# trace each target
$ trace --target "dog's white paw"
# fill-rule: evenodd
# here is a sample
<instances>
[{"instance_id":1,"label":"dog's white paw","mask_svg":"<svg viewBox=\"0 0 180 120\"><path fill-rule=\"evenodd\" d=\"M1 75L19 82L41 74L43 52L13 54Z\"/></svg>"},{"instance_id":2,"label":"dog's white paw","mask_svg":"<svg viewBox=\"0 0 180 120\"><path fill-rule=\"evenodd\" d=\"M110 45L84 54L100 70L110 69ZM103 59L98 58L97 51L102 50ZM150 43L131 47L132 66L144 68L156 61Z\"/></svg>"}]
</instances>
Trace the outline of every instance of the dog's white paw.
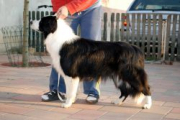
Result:
<instances>
[{"instance_id":1,"label":"dog's white paw","mask_svg":"<svg viewBox=\"0 0 180 120\"><path fill-rule=\"evenodd\" d=\"M77 99L76 96L72 101L72 103L75 103Z\"/></svg>"},{"instance_id":2,"label":"dog's white paw","mask_svg":"<svg viewBox=\"0 0 180 120\"><path fill-rule=\"evenodd\" d=\"M152 105L153 104L145 104L143 107L143 109L150 109Z\"/></svg>"},{"instance_id":3,"label":"dog's white paw","mask_svg":"<svg viewBox=\"0 0 180 120\"><path fill-rule=\"evenodd\" d=\"M117 105L121 105L122 103L121 99L117 99L112 101L111 102L111 103Z\"/></svg>"},{"instance_id":4,"label":"dog's white paw","mask_svg":"<svg viewBox=\"0 0 180 120\"><path fill-rule=\"evenodd\" d=\"M141 104L145 97L144 94L140 93L142 94L138 95L135 99L135 101L137 104Z\"/></svg>"},{"instance_id":5,"label":"dog's white paw","mask_svg":"<svg viewBox=\"0 0 180 120\"><path fill-rule=\"evenodd\" d=\"M150 109L152 105L152 100L151 96L146 96L146 103L143 107L143 109Z\"/></svg>"},{"instance_id":6,"label":"dog's white paw","mask_svg":"<svg viewBox=\"0 0 180 120\"><path fill-rule=\"evenodd\" d=\"M63 108L67 108L71 107L72 104L70 103L62 103L61 106Z\"/></svg>"},{"instance_id":7,"label":"dog's white paw","mask_svg":"<svg viewBox=\"0 0 180 120\"><path fill-rule=\"evenodd\" d=\"M61 107L66 108L68 108L72 106L72 105L76 100L75 96L74 98L68 99L64 102L66 103L62 103L61 106Z\"/></svg>"}]
</instances>

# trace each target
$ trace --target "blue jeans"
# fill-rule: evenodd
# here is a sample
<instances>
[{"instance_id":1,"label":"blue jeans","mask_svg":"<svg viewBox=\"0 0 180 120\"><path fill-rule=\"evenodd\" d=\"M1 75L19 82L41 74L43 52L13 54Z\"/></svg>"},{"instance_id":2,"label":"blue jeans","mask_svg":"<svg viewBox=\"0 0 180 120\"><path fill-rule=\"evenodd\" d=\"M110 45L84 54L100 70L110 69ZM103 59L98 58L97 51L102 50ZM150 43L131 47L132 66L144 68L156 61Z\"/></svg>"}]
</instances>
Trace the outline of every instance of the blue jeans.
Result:
<instances>
[{"instance_id":1,"label":"blue jeans","mask_svg":"<svg viewBox=\"0 0 180 120\"><path fill-rule=\"evenodd\" d=\"M80 27L80 33L82 38L85 38L95 40L101 40L101 22L102 8L101 6L90 10L82 11L84 12L74 14L73 16L70 16L66 19L71 20L71 24L70 24L76 35L77 33L77 29L79 25ZM99 96L100 94L99 86L101 81L96 79L92 81L84 81L83 83L84 93L87 94L92 94L96 96ZM58 84L58 75L55 69L53 67L51 73L50 77L50 81L49 88L50 86L50 91L55 90L57 90ZM60 78L59 87L59 91L63 93L67 92L66 91L66 88L64 80L61 76Z\"/></svg>"}]
</instances>

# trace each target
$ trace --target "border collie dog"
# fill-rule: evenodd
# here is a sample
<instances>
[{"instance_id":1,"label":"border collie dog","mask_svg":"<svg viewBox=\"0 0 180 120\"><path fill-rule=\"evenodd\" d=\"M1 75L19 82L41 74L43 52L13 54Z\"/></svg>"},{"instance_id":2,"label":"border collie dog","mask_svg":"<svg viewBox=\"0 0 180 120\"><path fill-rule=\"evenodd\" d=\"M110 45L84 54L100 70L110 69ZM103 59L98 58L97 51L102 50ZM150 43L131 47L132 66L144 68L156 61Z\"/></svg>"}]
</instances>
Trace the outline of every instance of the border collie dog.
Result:
<instances>
[{"instance_id":1,"label":"border collie dog","mask_svg":"<svg viewBox=\"0 0 180 120\"><path fill-rule=\"evenodd\" d=\"M66 86L66 94L67 100L60 106L67 108L71 106L75 99L79 82L80 81L87 80L82 78L89 78L89 80L95 80L92 78L102 78L102 80L113 80L115 84L116 88L117 88L121 91L121 95L117 101L113 102L115 104L121 104L129 96L136 98L138 103L142 102L143 99L146 98L146 101L142 108L148 109L152 107L152 102L150 88L148 84L147 75L144 69L144 56L141 50L137 47L124 42L111 42L95 41L87 39L82 38L74 34L73 30L71 28L64 20L60 19L57 20L55 16L47 16L38 21L31 21L31 28L35 30L43 33L45 37L45 44L50 55L52 59L52 64L59 74L64 78Z\"/></svg>"}]
</instances>

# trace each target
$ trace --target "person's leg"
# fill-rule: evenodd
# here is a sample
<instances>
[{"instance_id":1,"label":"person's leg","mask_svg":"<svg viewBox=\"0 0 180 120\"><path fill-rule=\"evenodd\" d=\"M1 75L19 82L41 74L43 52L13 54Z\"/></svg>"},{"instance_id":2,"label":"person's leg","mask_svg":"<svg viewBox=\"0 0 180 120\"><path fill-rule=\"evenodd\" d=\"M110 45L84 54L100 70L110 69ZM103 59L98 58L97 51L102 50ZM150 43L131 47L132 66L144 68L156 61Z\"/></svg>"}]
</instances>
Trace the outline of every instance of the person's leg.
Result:
<instances>
[{"instance_id":1,"label":"person's leg","mask_svg":"<svg viewBox=\"0 0 180 120\"><path fill-rule=\"evenodd\" d=\"M101 32L102 16L102 7L98 7L92 10L88 11L86 11L82 12L80 25L81 27L81 37L94 40L101 40Z\"/></svg>"},{"instance_id":2,"label":"person's leg","mask_svg":"<svg viewBox=\"0 0 180 120\"><path fill-rule=\"evenodd\" d=\"M50 91L52 91L56 90L57 92L58 89L57 88L59 87L59 92L66 93L66 88L64 80L60 75L59 84L58 86L58 74L56 70L52 67L51 73L50 76L50 82L49 87Z\"/></svg>"},{"instance_id":3,"label":"person's leg","mask_svg":"<svg viewBox=\"0 0 180 120\"><path fill-rule=\"evenodd\" d=\"M51 101L60 99L62 102L65 98L64 94L61 93L66 93L66 87L65 82L62 76L60 76L59 83L58 85L58 74L54 68L52 66L52 68L49 81L49 88L50 92L48 92L42 95L41 98L42 96L42 101ZM79 24L78 16L80 15L76 14L72 16L69 16L66 20L70 25L76 34L77 34L77 28ZM57 92L59 92L60 97L58 98L57 94L58 96Z\"/></svg>"},{"instance_id":4,"label":"person's leg","mask_svg":"<svg viewBox=\"0 0 180 120\"><path fill-rule=\"evenodd\" d=\"M98 102L98 101L100 94L100 87L99 89L100 85L101 79L96 79L92 81L85 81L83 82L84 94L87 94L88 95L87 99L86 99L88 103L94 103Z\"/></svg>"},{"instance_id":5,"label":"person's leg","mask_svg":"<svg viewBox=\"0 0 180 120\"><path fill-rule=\"evenodd\" d=\"M92 9L94 10L82 12L80 25L81 27L81 37L94 40L101 40L101 22L102 8L100 7L94 9ZM100 85L100 80L101 82L100 78L96 78L95 80L91 81L85 81L83 82L84 92L86 95L87 93L89 97L87 98L87 102L91 103L95 103L98 102L99 97L100 93L99 87Z\"/></svg>"},{"instance_id":6,"label":"person's leg","mask_svg":"<svg viewBox=\"0 0 180 120\"><path fill-rule=\"evenodd\" d=\"M46 93L41 96L42 100L43 101L47 101L45 102L50 101L59 100L60 98L60 101L64 101L65 97L62 93L65 93L66 91L66 87L64 81L64 80L61 76L59 80L59 85L58 84L58 74L54 68L52 67L50 76L49 81L49 89L50 91ZM60 92L59 95L60 96L58 99L58 94L56 93ZM59 86L59 90L58 91L58 86Z\"/></svg>"},{"instance_id":7,"label":"person's leg","mask_svg":"<svg viewBox=\"0 0 180 120\"><path fill-rule=\"evenodd\" d=\"M75 14L71 19L72 19L70 25L76 34L77 34L77 29L80 22L81 20L81 37L90 39L99 40L101 39L101 8L96 9L92 10L92 12L84 12L84 16L82 17L81 17L82 15ZM94 98L99 98L100 91L99 90L99 86L100 82L99 80L95 80L93 81L85 81L83 85L84 87L84 93L89 95L93 95L96 97ZM58 75L55 69L53 67L51 73L50 77L50 81L49 88L50 86L50 91L57 90L58 82ZM61 76L60 79L59 88L59 92L65 93L66 91L64 80ZM99 17L98 15L99 13ZM95 23L96 21L96 25ZM80 19L81 18L83 19ZM91 20L92 19L94 20Z\"/></svg>"},{"instance_id":8,"label":"person's leg","mask_svg":"<svg viewBox=\"0 0 180 120\"><path fill-rule=\"evenodd\" d=\"M58 75L55 69L52 67L50 76L49 81L49 90L52 91L56 90L57 92L58 79Z\"/></svg>"},{"instance_id":9,"label":"person's leg","mask_svg":"<svg viewBox=\"0 0 180 120\"><path fill-rule=\"evenodd\" d=\"M76 35L78 34L78 28L80 21L80 15L77 13L72 16L68 16L66 20L70 26L73 30Z\"/></svg>"}]
</instances>

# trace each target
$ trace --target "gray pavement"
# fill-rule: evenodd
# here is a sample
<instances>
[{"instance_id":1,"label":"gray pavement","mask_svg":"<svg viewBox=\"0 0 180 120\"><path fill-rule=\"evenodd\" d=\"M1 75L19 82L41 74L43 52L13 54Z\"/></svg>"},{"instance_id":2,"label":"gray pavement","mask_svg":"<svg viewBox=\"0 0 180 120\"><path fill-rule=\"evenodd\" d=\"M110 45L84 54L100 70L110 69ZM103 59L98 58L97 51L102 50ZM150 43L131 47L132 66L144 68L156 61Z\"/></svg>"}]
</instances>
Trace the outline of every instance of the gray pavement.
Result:
<instances>
[{"instance_id":1,"label":"gray pavement","mask_svg":"<svg viewBox=\"0 0 180 120\"><path fill-rule=\"evenodd\" d=\"M65 109L60 107L60 101L50 102L41 102L41 96L43 93L48 91L48 81L50 73L51 66L46 67L22 68L9 67L0 65L0 120L65 120L171 120L180 119L180 63L175 62L173 65L155 64L146 64L145 68L149 76L149 82L151 86L152 92L153 105L151 109L147 110L141 109L142 105L136 105L132 99L128 98L122 106L118 106L111 104L111 101L119 97L120 93L114 87L112 82L101 83L101 95L100 99L98 103L94 105L90 105L85 102L86 97L87 96L83 94L82 85L80 85L80 89L78 93L77 101L73 104L71 108ZM0 64L8 61L6 55L0 55ZM50 58L46 56L45 61L50 63Z\"/></svg>"}]
</instances>

